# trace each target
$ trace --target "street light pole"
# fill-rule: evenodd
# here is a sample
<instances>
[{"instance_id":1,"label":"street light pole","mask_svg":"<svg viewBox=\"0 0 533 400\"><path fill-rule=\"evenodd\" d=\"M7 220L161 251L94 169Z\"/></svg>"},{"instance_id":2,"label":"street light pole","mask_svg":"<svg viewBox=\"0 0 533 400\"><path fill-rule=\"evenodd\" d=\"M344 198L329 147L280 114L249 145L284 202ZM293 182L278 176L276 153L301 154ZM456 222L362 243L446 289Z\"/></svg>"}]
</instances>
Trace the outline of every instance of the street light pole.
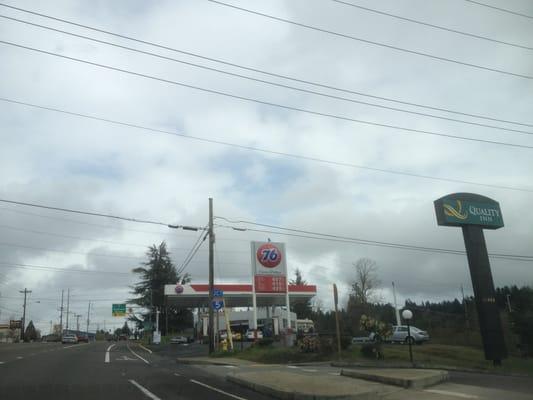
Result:
<instances>
[{"instance_id":1,"label":"street light pole","mask_svg":"<svg viewBox=\"0 0 533 400\"><path fill-rule=\"evenodd\" d=\"M412 343L413 339L411 336L410 325L410 320L412 319L413 315L411 311L407 309L406 309L402 312L402 316L404 320L406 320L408 331L407 341L408 343L409 349L409 353L411 365L413 365L413 364Z\"/></svg>"}]
</instances>

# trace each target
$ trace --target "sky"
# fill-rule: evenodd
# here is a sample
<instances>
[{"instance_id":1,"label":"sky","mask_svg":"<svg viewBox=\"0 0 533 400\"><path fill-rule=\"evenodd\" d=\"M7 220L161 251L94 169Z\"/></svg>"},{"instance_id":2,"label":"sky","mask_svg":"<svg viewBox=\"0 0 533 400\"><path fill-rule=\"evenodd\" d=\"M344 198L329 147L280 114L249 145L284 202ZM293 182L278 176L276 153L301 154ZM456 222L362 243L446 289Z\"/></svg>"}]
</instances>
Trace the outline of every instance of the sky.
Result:
<instances>
[{"instance_id":1,"label":"sky","mask_svg":"<svg viewBox=\"0 0 533 400\"><path fill-rule=\"evenodd\" d=\"M43 2L20 0L8 4L57 18L51 19L0 6L1 15L143 51L138 52L3 18L0 22L0 41L42 50L38 52L0 42L0 198L162 222L164 225L143 224L0 203L0 322L21 315L23 295L18 291L29 288L28 315L45 334L58 321L61 292L70 289L70 327L78 313L84 325L91 300L90 329L120 327L125 319L111 317L111 304L125 301L137 277L130 271L144 261L146 247L166 241L177 266L181 265L200 233L166 228L165 224L205 226L208 220L208 197L214 198L214 216L369 240L465 250L460 229L437 226L432 201L452 192L473 192L495 199L501 204L505 228L485 232L489 252L532 256L533 140L533 51L533 24L530 19L463 1L427 2L422 0L380 1L349 0L353 4L502 42L496 42L431 27L326 0L226 1L233 5L322 29L318 31L207 1L67 1ZM395 282L399 302L449 299L473 293L465 256L294 237L273 233L233 230L226 226L273 230L216 218L215 282L251 282L250 240L286 242L289 274L300 268L305 280L318 286L318 297L324 308L332 307L331 283L338 283L341 301L345 304L355 273L353 263L365 256L377 263L381 301L392 302L391 283ZM490 260L496 286L533 284L532 261ZM205 242L187 268L194 282L207 282L207 248ZM526 0L486 2L533 16L533 5ZM58 18L164 46L137 42L61 22ZM19 104L14 101L127 123L121 125ZM315 159L297 159L281 152ZM412 130L444 134L440 137ZM227 73L275 83L260 82Z\"/></svg>"}]
</instances>

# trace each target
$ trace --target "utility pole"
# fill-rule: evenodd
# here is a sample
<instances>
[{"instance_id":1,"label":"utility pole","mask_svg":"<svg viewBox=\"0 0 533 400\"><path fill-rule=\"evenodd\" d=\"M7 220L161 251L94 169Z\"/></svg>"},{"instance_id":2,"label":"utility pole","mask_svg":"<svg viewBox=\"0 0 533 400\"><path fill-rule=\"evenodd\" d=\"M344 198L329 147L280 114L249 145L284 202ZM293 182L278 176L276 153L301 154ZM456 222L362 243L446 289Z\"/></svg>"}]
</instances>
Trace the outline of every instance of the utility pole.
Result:
<instances>
[{"instance_id":1,"label":"utility pole","mask_svg":"<svg viewBox=\"0 0 533 400\"><path fill-rule=\"evenodd\" d=\"M214 316L213 309L214 287L214 243L215 241L213 225L213 199L209 197L209 226L208 230L209 238L209 301L208 305L209 315L209 323L208 327L209 341L209 354L213 353L215 349L214 344Z\"/></svg>"},{"instance_id":2,"label":"utility pole","mask_svg":"<svg viewBox=\"0 0 533 400\"><path fill-rule=\"evenodd\" d=\"M23 291L19 291L19 293L24 293L23 315L22 319L21 330L21 340L24 341L25 337L24 330L25 332L25 320L26 310L27 294L33 292L28 290L27 289L26 287Z\"/></svg>"},{"instance_id":3,"label":"utility pole","mask_svg":"<svg viewBox=\"0 0 533 400\"><path fill-rule=\"evenodd\" d=\"M60 335L64 334L63 333L63 312L64 290L62 290L61 300L60 315Z\"/></svg>"},{"instance_id":4,"label":"utility pole","mask_svg":"<svg viewBox=\"0 0 533 400\"><path fill-rule=\"evenodd\" d=\"M87 318L87 323L86 328L87 338L89 335L89 330L90 314L90 310L91 304L89 301L88 305Z\"/></svg>"},{"instance_id":5,"label":"utility pole","mask_svg":"<svg viewBox=\"0 0 533 400\"><path fill-rule=\"evenodd\" d=\"M401 322L399 310L397 304L397 299L396 297L395 284L393 280L392 284L393 294L395 313L396 319L396 323L399 327L401 324Z\"/></svg>"},{"instance_id":6,"label":"utility pole","mask_svg":"<svg viewBox=\"0 0 533 400\"><path fill-rule=\"evenodd\" d=\"M462 284L461 286L462 300L463 302L465 318L465 328L466 328L465 332L466 344L469 345L469 340L470 324L468 314L468 307L465 298L463 286Z\"/></svg>"},{"instance_id":7,"label":"utility pole","mask_svg":"<svg viewBox=\"0 0 533 400\"><path fill-rule=\"evenodd\" d=\"M77 326L77 332L80 332L79 318L83 316L80 314L75 314L76 318Z\"/></svg>"},{"instance_id":8,"label":"utility pole","mask_svg":"<svg viewBox=\"0 0 533 400\"><path fill-rule=\"evenodd\" d=\"M511 303L510 300L510 296L511 298L510 294L507 294L506 297L506 301L508 309L508 312L511 313L512 311Z\"/></svg>"},{"instance_id":9,"label":"utility pole","mask_svg":"<svg viewBox=\"0 0 533 400\"><path fill-rule=\"evenodd\" d=\"M70 290L68 287L67 296L67 306L66 323L66 329L68 332L69 326L69 306L70 294Z\"/></svg>"}]
</instances>

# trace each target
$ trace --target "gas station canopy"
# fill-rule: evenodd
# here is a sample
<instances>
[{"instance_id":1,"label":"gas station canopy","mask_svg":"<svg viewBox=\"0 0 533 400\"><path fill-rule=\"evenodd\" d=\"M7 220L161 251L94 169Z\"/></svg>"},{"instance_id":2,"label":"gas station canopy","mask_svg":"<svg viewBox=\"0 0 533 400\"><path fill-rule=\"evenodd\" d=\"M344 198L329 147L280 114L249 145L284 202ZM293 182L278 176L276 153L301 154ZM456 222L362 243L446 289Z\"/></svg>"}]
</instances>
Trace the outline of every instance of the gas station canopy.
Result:
<instances>
[{"instance_id":1,"label":"gas station canopy","mask_svg":"<svg viewBox=\"0 0 533 400\"><path fill-rule=\"evenodd\" d=\"M166 296L167 304L186 308L207 307L209 303L209 288L208 284L190 284L186 285L175 284L171 285L165 285L164 295ZM213 288L223 291L223 296L227 307L252 307L252 284L215 284ZM313 298L316 294L316 285L288 285L289 295L291 302L307 302ZM286 306L286 301L285 293L256 293L258 307L275 306Z\"/></svg>"}]
</instances>

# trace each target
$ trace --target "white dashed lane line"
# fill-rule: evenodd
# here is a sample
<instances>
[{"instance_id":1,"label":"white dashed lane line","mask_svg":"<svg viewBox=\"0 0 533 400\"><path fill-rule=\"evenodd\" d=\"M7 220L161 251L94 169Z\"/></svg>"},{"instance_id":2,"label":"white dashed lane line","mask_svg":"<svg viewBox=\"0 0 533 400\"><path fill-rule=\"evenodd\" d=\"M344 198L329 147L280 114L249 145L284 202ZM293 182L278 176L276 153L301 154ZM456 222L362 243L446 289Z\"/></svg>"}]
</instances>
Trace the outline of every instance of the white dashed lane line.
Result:
<instances>
[{"instance_id":1,"label":"white dashed lane line","mask_svg":"<svg viewBox=\"0 0 533 400\"><path fill-rule=\"evenodd\" d=\"M315 372L317 372L317 370L313 369L302 369L302 371L314 373Z\"/></svg>"},{"instance_id":2,"label":"white dashed lane line","mask_svg":"<svg viewBox=\"0 0 533 400\"><path fill-rule=\"evenodd\" d=\"M452 396L460 398L469 399L476 399L480 397L473 395L471 395L457 392L442 390L432 389L428 389L423 391L425 391L425 392L443 395L448 396Z\"/></svg>"}]
</instances>

